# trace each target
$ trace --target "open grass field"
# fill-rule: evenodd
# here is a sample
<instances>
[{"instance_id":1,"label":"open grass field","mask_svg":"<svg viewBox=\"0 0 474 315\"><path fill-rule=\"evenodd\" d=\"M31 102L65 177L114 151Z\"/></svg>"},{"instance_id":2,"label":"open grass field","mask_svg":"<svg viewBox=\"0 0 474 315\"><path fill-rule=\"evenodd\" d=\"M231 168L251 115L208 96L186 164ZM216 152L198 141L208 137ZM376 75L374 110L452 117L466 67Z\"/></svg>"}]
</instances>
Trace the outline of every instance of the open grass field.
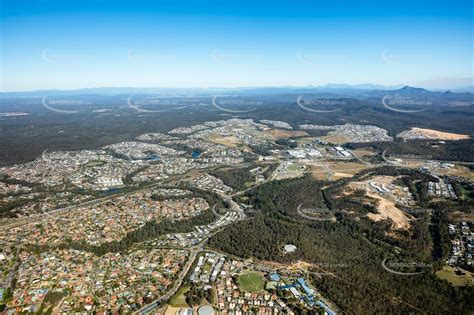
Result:
<instances>
[{"instance_id":1,"label":"open grass field","mask_svg":"<svg viewBox=\"0 0 474 315\"><path fill-rule=\"evenodd\" d=\"M455 269L449 266L445 266L443 269L436 272L436 276L441 279L447 280L451 285L455 286L474 285L474 279L473 274L467 271L463 271L464 274L456 274L456 273Z\"/></svg>"},{"instance_id":2,"label":"open grass field","mask_svg":"<svg viewBox=\"0 0 474 315\"><path fill-rule=\"evenodd\" d=\"M376 154L373 150L367 149L358 149L350 151L355 155L360 158L374 156Z\"/></svg>"},{"instance_id":3,"label":"open grass field","mask_svg":"<svg viewBox=\"0 0 474 315\"><path fill-rule=\"evenodd\" d=\"M324 136L320 137L320 139L329 143L336 144L342 144L350 142L350 139L344 135L330 134L326 135L328 136Z\"/></svg>"},{"instance_id":4,"label":"open grass field","mask_svg":"<svg viewBox=\"0 0 474 315\"><path fill-rule=\"evenodd\" d=\"M304 171L305 167L303 165L297 164L290 164L289 166L288 164L287 170L290 171L297 172Z\"/></svg>"},{"instance_id":5,"label":"open grass field","mask_svg":"<svg viewBox=\"0 0 474 315\"><path fill-rule=\"evenodd\" d=\"M464 177L470 180L474 180L474 172L467 167L462 165L455 165L454 167L448 168L442 168L440 167L432 168L432 172L437 175L442 175L457 176ZM405 158L400 162L396 162L401 166L411 168L417 168L425 166L425 161L418 159L411 159Z\"/></svg>"},{"instance_id":6,"label":"open grass field","mask_svg":"<svg viewBox=\"0 0 474 315\"><path fill-rule=\"evenodd\" d=\"M436 174L443 175L455 176L464 177L472 181L474 181L474 172L470 170L470 169L464 166L458 165L453 166L455 167L449 168L437 168L432 171Z\"/></svg>"},{"instance_id":7,"label":"open grass field","mask_svg":"<svg viewBox=\"0 0 474 315\"><path fill-rule=\"evenodd\" d=\"M237 279L237 283L239 287L242 291L253 292L255 292L260 291L264 289L264 281L262 278L261 274L256 272L247 272L240 274Z\"/></svg>"},{"instance_id":8,"label":"open grass field","mask_svg":"<svg viewBox=\"0 0 474 315\"><path fill-rule=\"evenodd\" d=\"M183 307L189 307L186 301L185 293L191 289L187 286L184 286L180 288L176 293L170 300L169 305L176 308Z\"/></svg>"}]
</instances>

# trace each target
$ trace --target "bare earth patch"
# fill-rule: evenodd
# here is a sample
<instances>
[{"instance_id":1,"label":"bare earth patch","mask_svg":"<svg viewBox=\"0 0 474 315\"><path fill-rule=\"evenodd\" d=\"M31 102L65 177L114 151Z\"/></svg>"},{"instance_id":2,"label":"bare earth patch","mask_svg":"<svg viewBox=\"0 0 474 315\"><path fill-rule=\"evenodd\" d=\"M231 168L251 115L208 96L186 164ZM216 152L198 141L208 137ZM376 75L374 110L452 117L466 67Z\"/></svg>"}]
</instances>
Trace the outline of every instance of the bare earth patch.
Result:
<instances>
[{"instance_id":1,"label":"bare earth patch","mask_svg":"<svg viewBox=\"0 0 474 315\"><path fill-rule=\"evenodd\" d=\"M309 136L309 134L303 131L296 131L277 129L272 129L264 132L268 134L271 136L276 139L284 138L297 137L304 137Z\"/></svg>"},{"instance_id":2,"label":"bare earth patch","mask_svg":"<svg viewBox=\"0 0 474 315\"><path fill-rule=\"evenodd\" d=\"M316 179L324 180L325 179L336 180L340 178L347 177L351 177L362 170L367 168L369 166L353 162L337 161L322 161L320 162L314 162L304 163L309 166L310 174Z\"/></svg>"},{"instance_id":3,"label":"bare earth patch","mask_svg":"<svg viewBox=\"0 0 474 315\"><path fill-rule=\"evenodd\" d=\"M174 315L178 314L178 313L181 309L181 307L176 307L168 306L165 311L164 314L165 315Z\"/></svg>"},{"instance_id":4,"label":"bare earth patch","mask_svg":"<svg viewBox=\"0 0 474 315\"><path fill-rule=\"evenodd\" d=\"M394 222L394 229L402 229L406 230L410 228L410 222L407 216L400 210L396 208L395 203L384 198L376 194L367 191L367 195L370 197L378 200L377 209L380 212L377 214L370 213L366 215L370 219L377 222L377 221L389 219Z\"/></svg>"},{"instance_id":5,"label":"bare earth patch","mask_svg":"<svg viewBox=\"0 0 474 315\"><path fill-rule=\"evenodd\" d=\"M443 140L460 140L467 139L471 138L467 135L451 133L428 129L414 127L410 129L415 132L423 135L427 137L432 139Z\"/></svg>"},{"instance_id":6,"label":"bare earth patch","mask_svg":"<svg viewBox=\"0 0 474 315\"><path fill-rule=\"evenodd\" d=\"M315 267L315 264L299 260L299 261L292 263L280 263L272 261L261 261L261 263L273 268L282 268L296 270L307 270Z\"/></svg>"},{"instance_id":7,"label":"bare earth patch","mask_svg":"<svg viewBox=\"0 0 474 315\"><path fill-rule=\"evenodd\" d=\"M221 144L230 147L235 147L242 142L236 137L234 136L223 136L213 135L209 135L208 137L209 141L214 142L212 143Z\"/></svg>"},{"instance_id":8,"label":"bare earth patch","mask_svg":"<svg viewBox=\"0 0 474 315\"><path fill-rule=\"evenodd\" d=\"M349 184L349 188L354 189L358 189L363 188L366 192L366 196L374 199L378 201L377 206L378 213L368 213L367 216L369 219L376 222L389 219L393 222L393 229L399 229L408 230L410 227L410 219L404 212L397 208L395 202L385 198L376 193L372 192L369 188L369 182L375 182L386 185L392 182L394 178L389 176L377 176L367 181L359 182L353 182Z\"/></svg>"}]
</instances>

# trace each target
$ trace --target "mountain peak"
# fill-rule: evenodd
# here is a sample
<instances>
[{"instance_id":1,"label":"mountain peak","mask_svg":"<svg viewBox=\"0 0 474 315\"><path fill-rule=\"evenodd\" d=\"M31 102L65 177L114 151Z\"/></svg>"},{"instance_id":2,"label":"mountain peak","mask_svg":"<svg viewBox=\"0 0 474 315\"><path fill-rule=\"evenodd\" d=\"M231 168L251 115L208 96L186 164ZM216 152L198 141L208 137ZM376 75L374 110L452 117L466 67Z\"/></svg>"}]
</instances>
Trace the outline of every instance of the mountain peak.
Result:
<instances>
[{"instance_id":1,"label":"mountain peak","mask_svg":"<svg viewBox=\"0 0 474 315\"><path fill-rule=\"evenodd\" d=\"M405 85L405 86L398 90L399 91L404 91L409 92L413 91L414 92L422 92L427 91L426 89L414 87L407 85Z\"/></svg>"}]
</instances>

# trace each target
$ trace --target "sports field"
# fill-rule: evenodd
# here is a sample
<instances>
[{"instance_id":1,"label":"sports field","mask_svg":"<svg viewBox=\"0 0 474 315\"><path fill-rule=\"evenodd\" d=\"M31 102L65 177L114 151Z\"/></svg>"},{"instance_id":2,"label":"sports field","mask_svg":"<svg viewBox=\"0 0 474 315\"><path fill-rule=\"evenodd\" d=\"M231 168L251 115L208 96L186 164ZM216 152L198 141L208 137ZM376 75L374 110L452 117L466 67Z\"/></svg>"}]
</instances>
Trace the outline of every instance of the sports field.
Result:
<instances>
[{"instance_id":1,"label":"sports field","mask_svg":"<svg viewBox=\"0 0 474 315\"><path fill-rule=\"evenodd\" d=\"M240 274L237 279L237 283L241 291L253 292L260 291L264 289L264 281L262 278L261 274L254 272L247 272Z\"/></svg>"}]
</instances>

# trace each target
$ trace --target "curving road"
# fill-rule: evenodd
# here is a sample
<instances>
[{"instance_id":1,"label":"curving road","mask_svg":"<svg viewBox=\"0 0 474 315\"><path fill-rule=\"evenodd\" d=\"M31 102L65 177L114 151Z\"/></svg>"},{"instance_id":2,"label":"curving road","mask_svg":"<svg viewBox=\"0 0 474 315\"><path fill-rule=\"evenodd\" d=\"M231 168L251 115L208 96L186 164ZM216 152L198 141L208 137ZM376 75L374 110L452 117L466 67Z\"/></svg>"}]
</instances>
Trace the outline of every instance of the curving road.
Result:
<instances>
[{"instance_id":1,"label":"curving road","mask_svg":"<svg viewBox=\"0 0 474 315\"><path fill-rule=\"evenodd\" d=\"M145 306L136 313L142 315L147 314L158 308L161 304L161 302L170 299L178 290L182 284L184 279L196 258L197 255L202 249L200 244L199 246L192 249L189 257L183 269L178 276L178 279L174 283L172 288L168 290L166 294L162 296L155 301Z\"/></svg>"},{"instance_id":2,"label":"curving road","mask_svg":"<svg viewBox=\"0 0 474 315\"><path fill-rule=\"evenodd\" d=\"M148 314L159 308L162 302L170 299L178 290L181 286L186 276L194 262L198 253L203 251L203 244L212 236L223 230L227 226L223 226L223 227L209 234L197 245L191 248L191 252L190 256L183 269L178 276L178 279L174 283L172 288L164 295L155 301L149 304L138 310L137 314L142 315ZM218 194L221 198L231 206L231 211L234 211L239 214L238 221L245 220L246 216L244 210L231 198L233 197L223 194Z\"/></svg>"}]
</instances>

